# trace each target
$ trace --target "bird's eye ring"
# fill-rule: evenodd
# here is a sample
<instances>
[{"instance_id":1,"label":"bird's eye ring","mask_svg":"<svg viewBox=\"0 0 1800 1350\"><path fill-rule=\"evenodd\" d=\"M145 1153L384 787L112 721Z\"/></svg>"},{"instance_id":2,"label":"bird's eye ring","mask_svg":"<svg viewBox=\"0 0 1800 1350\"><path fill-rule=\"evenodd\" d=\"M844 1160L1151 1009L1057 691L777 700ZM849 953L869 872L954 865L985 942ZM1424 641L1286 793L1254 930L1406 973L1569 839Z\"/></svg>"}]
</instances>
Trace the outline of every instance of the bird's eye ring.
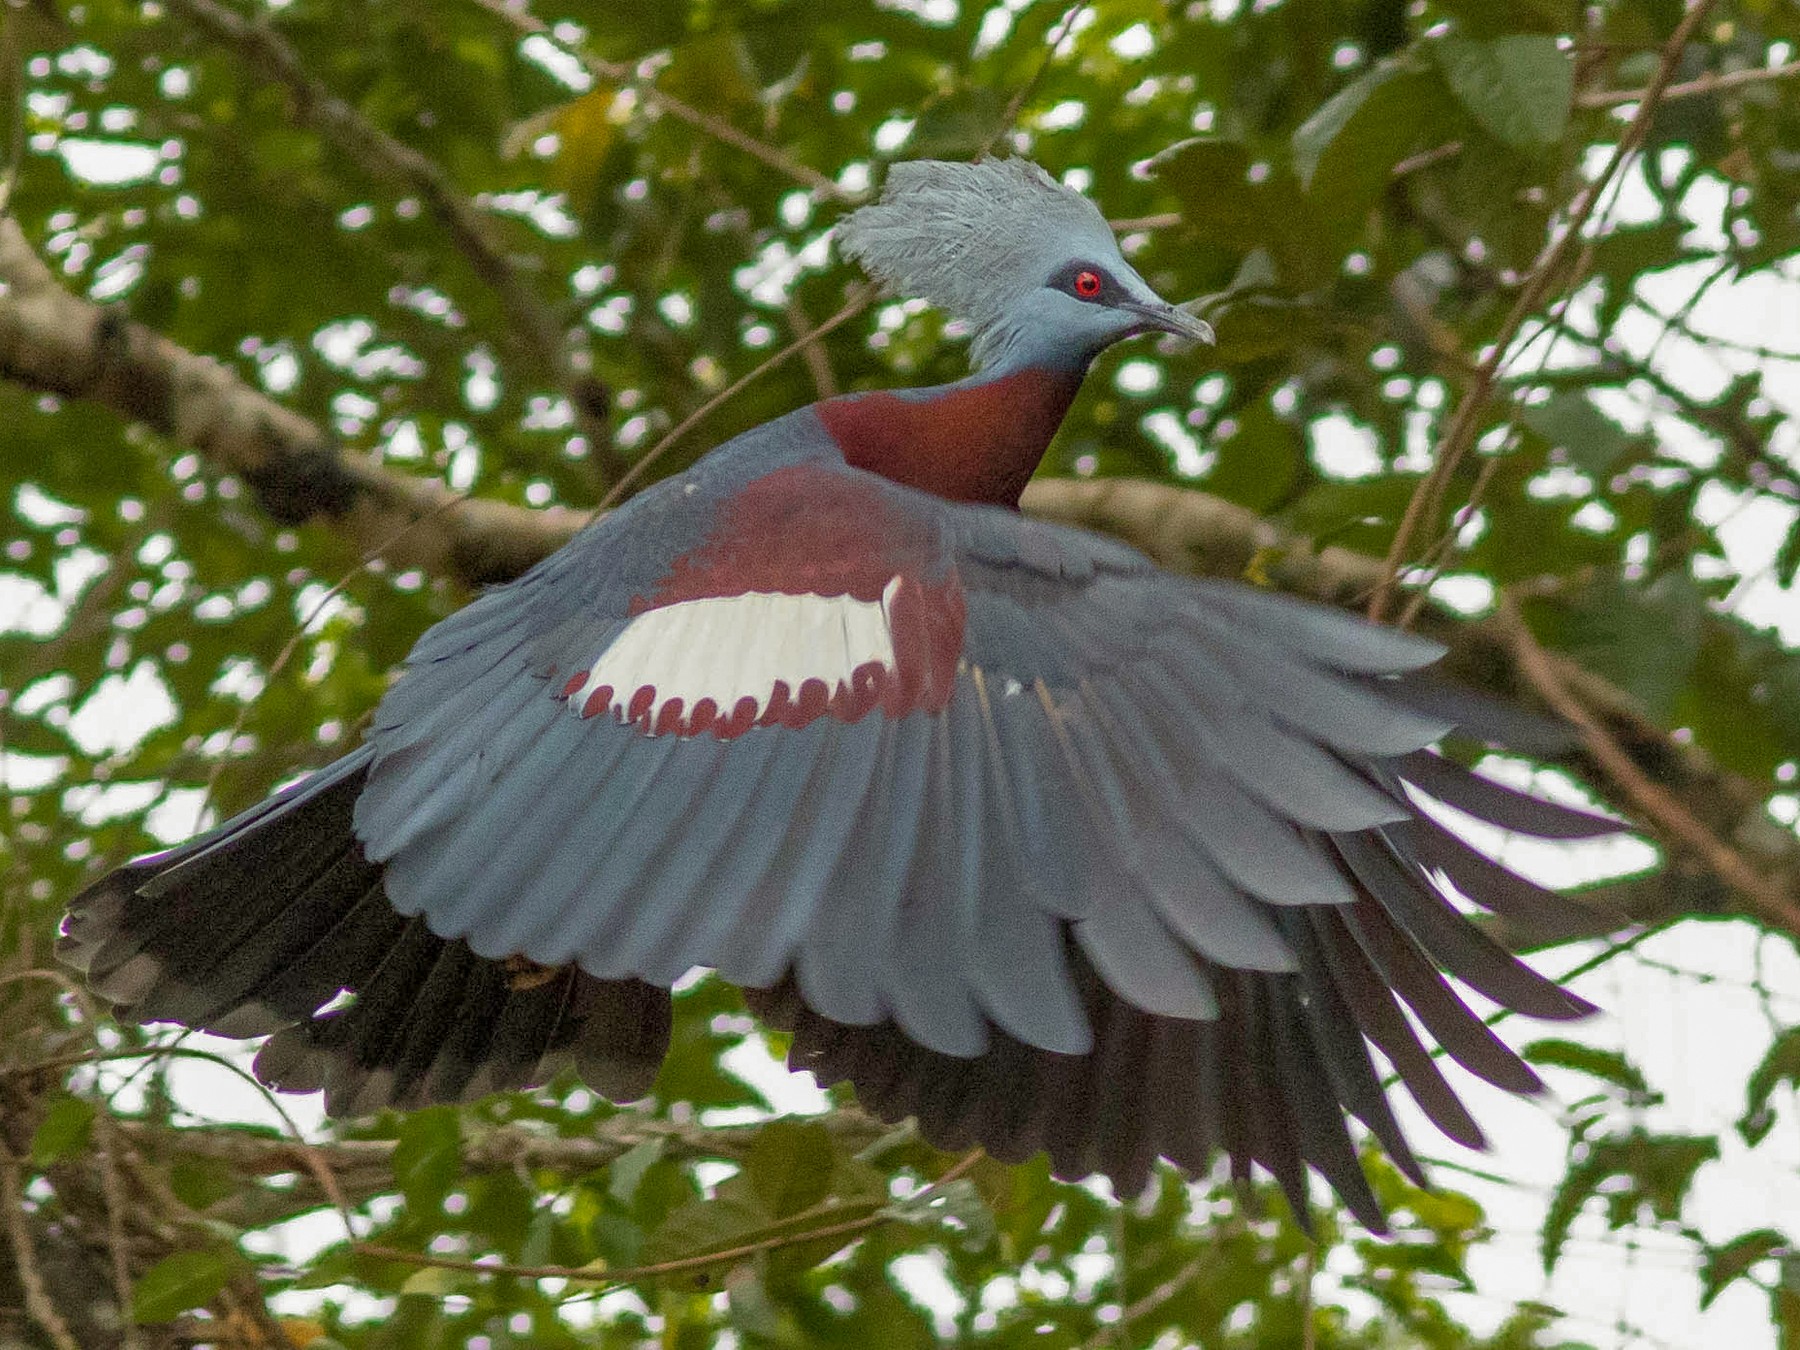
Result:
<instances>
[{"instance_id":1,"label":"bird's eye ring","mask_svg":"<svg viewBox=\"0 0 1800 1350\"><path fill-rule=\"evenodd\" d=\"M1075 292L1079 297L1086 299L1095 299L1102 291L1102 280L1097 272L1090 270L1083 270L1075 276L1073 284Z\"/></svg>"}]
</instances>

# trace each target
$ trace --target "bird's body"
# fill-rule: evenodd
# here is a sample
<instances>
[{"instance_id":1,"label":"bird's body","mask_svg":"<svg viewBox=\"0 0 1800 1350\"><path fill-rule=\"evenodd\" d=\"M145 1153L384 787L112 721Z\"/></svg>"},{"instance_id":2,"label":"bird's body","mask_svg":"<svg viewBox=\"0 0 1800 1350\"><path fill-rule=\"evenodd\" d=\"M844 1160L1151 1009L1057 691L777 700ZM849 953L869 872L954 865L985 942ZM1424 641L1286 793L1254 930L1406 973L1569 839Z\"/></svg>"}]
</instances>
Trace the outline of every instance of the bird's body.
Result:
<instances>
[{"instance_id":1,"label":"bird's body","mask_svg":"<svg viewBox=\"0 0 1800 1350\"><path fill-rule=\"evenodd\" d=\"M1500 1086L1529 1092L1537 1080L1436 973L1439 963L1499 1003L1545 1018L1589 1010L1498 948L1455 909L1440 874L1485 906L1546 931L1581 926L1571 906L1483 858L1418 807L1419 792L1510 827L1563 838L1615 833L1618 823L1511 793L1429 750L1473 704L1416 681L1434 644L1239 585L1174 578L1118 542L1021 517L1014 507L1097 350L1131 330L1197 326L1158 310L1081 200L1017 167L936 166L949 175L1001 173L1072 221L1082 247L1033 262L992 254L1072 304L1115 299L1110 329L1078 312L1059 343L1033 327L1037 294L981 319L990 360L976 377L934 390L846 395L760 426L638 496L514 583L490 592L422 636L358 751L194 842L112 873L75 901L63 950L127 1016L270 1037L257 1072L284 1089L323 1089L333 1113L456 1099L541 1081L565 1062L620 1100L646 1092L668 1045L670 987L695 966L715 969L794 1038L792 1059L947 1148L979 1143L1005 1159L1045 1150L1064 1175L1101 1171L1136 1187L1159 1155L1199 1170L1216 1149L1267 1166L1297 1198L1311 1163L1369 1220L1379 1221L1343 1120L1357 1115L1408 1171L1418 1171L1382 1094L1374 1044L1442 1129L1469 1144L1480 1138L1391 991L1458 1062ZM851 240L878 275L904 282L873 215Z\"/></svg>"}]
</instances>

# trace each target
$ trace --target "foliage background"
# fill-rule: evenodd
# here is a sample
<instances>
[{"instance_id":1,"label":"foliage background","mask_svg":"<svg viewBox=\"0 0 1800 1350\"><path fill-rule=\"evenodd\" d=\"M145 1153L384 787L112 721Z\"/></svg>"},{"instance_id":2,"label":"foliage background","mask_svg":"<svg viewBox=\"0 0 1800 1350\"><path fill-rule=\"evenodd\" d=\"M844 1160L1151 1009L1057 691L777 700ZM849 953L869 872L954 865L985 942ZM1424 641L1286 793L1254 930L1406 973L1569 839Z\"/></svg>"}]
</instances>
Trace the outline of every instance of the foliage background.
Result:
<instances>
[{"instance_id":1,"label":"foliage background","mask_svg":"<svg viewBox=\"0 0 1800 1350\"><path fill-rule=\"evenodd\" d=\"M934 313L866 298L828 249L829 225L897 157L1025 151L1100 200L1140 269L1164 294L1202 296L1222 339L1213 353L1114 352L1099 367L1028 497L1028 509L1117 531L1173 566L1239 574L1431 627L1473 684L1580 717L1589 734L1570 768L1601 799L1645 822L1655 850L1534 860L1564 882L1638 870L1605 893L1621 935L1545 956L1556 970L1697 952L1722 931L1755 959L1735 977L1760 1013L1728 1101L1670 1115L1692 1083L1648 1080L1608 1027L1533 1048L1561 1088L1567 1172L1531 1218L1546 1271L1597 1238L1677 1264L1773 1345L1800 1346L1800 1258L1793 1231L1706 1204L1728 1153L1777 1178L1796 1127L1800 693L1796 455L1800 455L1800 12L1787 0L1093 1L1047 0L288 0L7 0L0 54L8 127L0 218L0 472L8 512L0 574L0 900L0 1345L1100 1345L1532 1347L1669 1343L1651 1315L1597 1328L1542 1305L1483 1302L1471 1272L1496 1237L1480 1204L1450 1189L1422 1196L1378 1166L1399 1238L1380 1245L1319 1210L1313 1247L1270 1193L1169 1177L1133 1204L977 1159L945 1159L832 1099L825 1115L772 1121L770 1049L728 990L700 981L680 1000L674 1052L651 1101L620 1111L570 1084L474 1106L323 1126L301 1102L304 1145L264 1103L231 1124L222 1045L111 1026L55 975L48 947L61 901L96 871L250 802L352 743L388 672L425 626L544 551L642 462L654 478L740 430L833 390L954 378L962 356ZM473 1259L608 1272L608 1284L457 1269ZM1569 775L1509 761L1495 770L1574 792Z\"/></svg>"}]
</instances>

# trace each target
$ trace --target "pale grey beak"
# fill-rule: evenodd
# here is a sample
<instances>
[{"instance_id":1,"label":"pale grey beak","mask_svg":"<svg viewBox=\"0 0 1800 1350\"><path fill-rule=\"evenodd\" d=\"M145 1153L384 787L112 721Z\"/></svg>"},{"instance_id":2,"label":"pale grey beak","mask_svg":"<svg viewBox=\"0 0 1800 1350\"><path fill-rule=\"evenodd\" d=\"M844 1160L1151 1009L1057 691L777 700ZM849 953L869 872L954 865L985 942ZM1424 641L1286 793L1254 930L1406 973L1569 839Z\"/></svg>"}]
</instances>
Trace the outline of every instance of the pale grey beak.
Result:
<instances>
[{"instance_id":1,"label":"pale grey beak","mask_svg":"<svg viewBox=\"0 0 1800 1350\"><path fill-rule=\"evenodd\" d=\"M1158 301L1152 304L1127 303L1121 307L1142 317L1146 329L1165 332L1194 341L1210 344L1216 343L1216 335L1211 325L1175 306Z\"/></svg>"}]
</instances>

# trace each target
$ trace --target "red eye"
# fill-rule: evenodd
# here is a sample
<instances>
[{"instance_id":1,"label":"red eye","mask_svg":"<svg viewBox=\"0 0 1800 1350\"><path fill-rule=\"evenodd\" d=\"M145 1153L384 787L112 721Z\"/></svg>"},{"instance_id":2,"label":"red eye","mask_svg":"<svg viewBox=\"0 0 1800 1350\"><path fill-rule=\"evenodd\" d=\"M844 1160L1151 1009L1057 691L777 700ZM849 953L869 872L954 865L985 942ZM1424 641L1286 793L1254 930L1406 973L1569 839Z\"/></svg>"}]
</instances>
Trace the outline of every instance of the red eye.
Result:
<instances>
[{"instance_id":1,"label":"red eye","mask_svg":"<svg viewBox=\"0 0 1800 1350\"><path fill-rule=\"evenodd\" d=\"M1085 299L1093 299L1101 293L1102 281L1100 275L1091 270L1083 270L1074 277L1074 288L1077 295Z\"/></svg>"}]
</instances>

